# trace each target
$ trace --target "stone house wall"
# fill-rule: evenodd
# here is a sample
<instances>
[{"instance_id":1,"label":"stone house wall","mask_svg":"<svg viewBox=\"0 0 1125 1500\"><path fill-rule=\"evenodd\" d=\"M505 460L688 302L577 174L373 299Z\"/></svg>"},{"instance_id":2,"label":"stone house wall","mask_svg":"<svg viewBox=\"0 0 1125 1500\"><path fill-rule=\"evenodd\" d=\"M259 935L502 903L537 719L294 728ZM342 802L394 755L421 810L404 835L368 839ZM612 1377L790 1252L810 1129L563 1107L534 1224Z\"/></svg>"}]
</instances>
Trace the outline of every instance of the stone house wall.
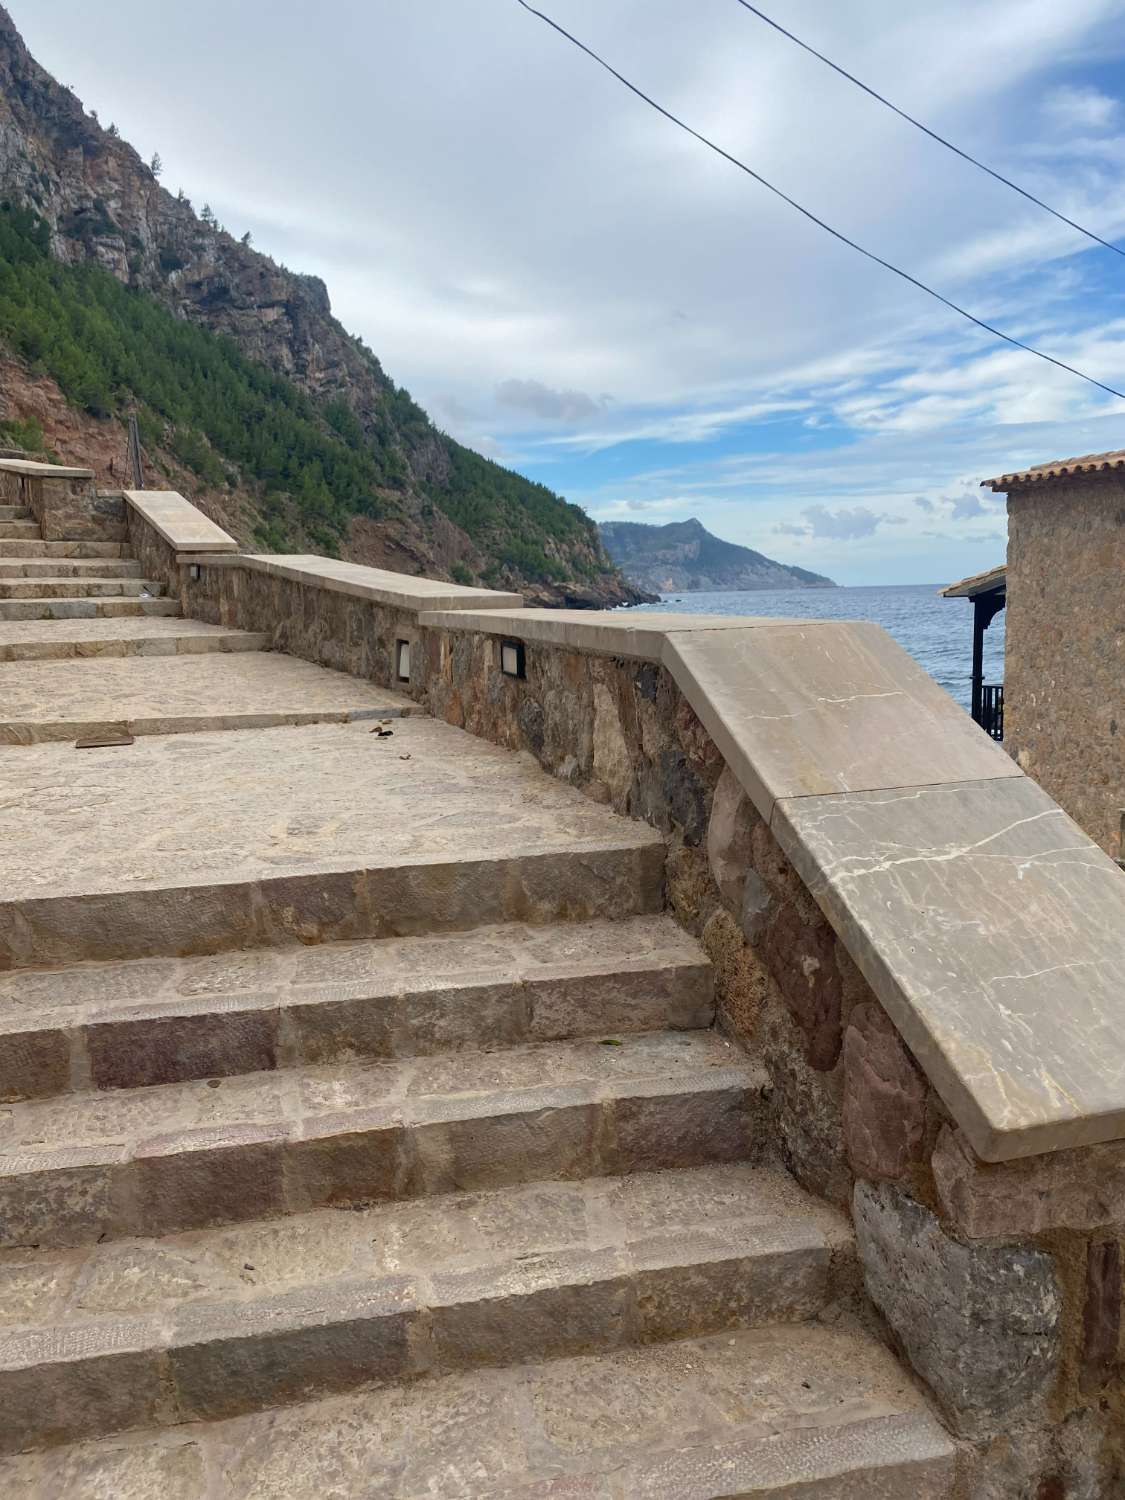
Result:
<instances>
[{"instance_id":1,"label":"stone house wall","mask_svg":"<svg viewBox=\"0 0 1125 1500\"><path fill-rule=\"evenodd\" d=\"M850 1212L856 1228L864 1284L851 1292L929 1387L975 1461L965 1500L1099 1500L1125 1491L1125 1345L1122 1341L1122 1248L1125 1241L1125 1144L1116 1143L991 1166L977 1159L866 981L666 668L656 662L538 644L527 652L525 680L501 673L499 637L465 628L419 626L417 614L246 569L201 563L199 580L181 583L187 612L220 624L270 631L278 648L409 693L436 716L509 749L533 755L543 768L618 811L648 821L667 837L666 894L670 910L700 941L715 965L721 1025L763 1063L773 1082L767 1105L770 1149L807 1189ZM392 677L396 639L412 641L412 681L400 684Z\"/></svg>"},{"instance_id":2,"label":"stone house wall","mask_svg":"<svg viewBox=\"0 0 1125 1500\"><path fill-rule=\"evenodd\" d=\"M1009 527L1005 683L1005 743L1020 764L1110 855L1121 858L1121 820L1125 805L1125 482L1117 472L1055 479L1011 487L1008 498Z\"/></svg>"}]
</instances>

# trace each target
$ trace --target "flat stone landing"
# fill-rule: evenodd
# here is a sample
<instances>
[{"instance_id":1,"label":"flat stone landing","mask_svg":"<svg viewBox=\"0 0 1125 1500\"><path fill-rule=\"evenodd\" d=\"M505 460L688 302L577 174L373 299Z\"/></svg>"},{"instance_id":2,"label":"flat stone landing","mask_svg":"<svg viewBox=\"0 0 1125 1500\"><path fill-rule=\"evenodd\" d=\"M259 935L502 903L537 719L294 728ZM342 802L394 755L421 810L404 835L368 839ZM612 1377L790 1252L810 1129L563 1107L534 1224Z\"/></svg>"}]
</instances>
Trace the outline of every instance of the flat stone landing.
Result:
<instances>
[{"instance_id":1,"label":"flat stone landing","mask_svg":"<svg viewBox=\"0 0 1125 1500\"><path fill-rule=\"evenodd\" d=\"M0 664L0 741L16 745L116 732L147 735L298 725L408 715L418 707L403 694L285 655L248 651L235 656L203 654L175 658L100 658L90 661L49 661Z\"/></svg>"},{"instance_id":2,"label":"flat stone landing","mask_svg":"<svg viewBox=\"0 0 1125 1500\"><path fill-rule=\"evenodd\" d=\"M41 744L0 752L0 924L0 967L208 951L288 941L393 936L506 921L611 918L661 909L664 843L653 829L616 815L544 773L529 759L495 747L443 723L419 717L394 720L385 739L369 723L152 737L127 747L78 751L68 744ZM170 678L193 663L127 662L131 674L149 666ZM217 658L226 674L257 656Z\"/></svg>"},{"instance_id":3,"label":"flat stone landing","mask_svg":"<svg viewBox=\"0 0 1125 1500\"><path fill-rule=\"evenodd\" d=\"M0 662L99 657L162 656L220 651L267 650L270 637L265 633L242 631L188 619L143 617L0 621Z\"/></svg>"}]
</instances>

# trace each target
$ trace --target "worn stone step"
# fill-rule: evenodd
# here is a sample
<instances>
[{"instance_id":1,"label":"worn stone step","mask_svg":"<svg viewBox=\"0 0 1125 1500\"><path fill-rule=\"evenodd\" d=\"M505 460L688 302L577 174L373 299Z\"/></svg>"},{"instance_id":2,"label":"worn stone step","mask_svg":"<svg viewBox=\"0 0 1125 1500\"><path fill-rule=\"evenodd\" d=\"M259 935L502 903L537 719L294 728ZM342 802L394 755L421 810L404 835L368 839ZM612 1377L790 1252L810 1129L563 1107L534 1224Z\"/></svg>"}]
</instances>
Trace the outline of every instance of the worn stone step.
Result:
<instances>
[{"instance_id":1,"label":"worn stone step","mask_svg":"<svg viewBox=\"0 0 1125 1500\"><path fill-rule=\"evenodd\" d=\"M15 579L64 579L81 578L92 579L141 578L143 571L142 563L132 559L71 559L47 557L43 558L0 558L0 582Z\"/></svg>"},{"instance_id":2,"label":"worn stone step","mask_svg":"<svg viewBox=\"0 0 1125 1500\"><path fill-rule=\"evenodd\" d=\"M529 759L481 741L451 726L421 716L395 720L391 734L380 738L367 723L141 738L128 747L76 751L69 744L38 744L0 755L0 969L166 954L210 953L252 947L462 930L499 922L610 919L662 910L665 845L652 827L619 816L542 771Z\"/></svg>"},{"instance_id":3,"label":"worn stone step","mask_svg":"<svg viewBox=\"0 0 1125 1500\"><path fill-rule=\"evenodd\" d=\"M24 1500L92 1500L93 1495L184 1500L430 1500L733 1500L951 1500L956 1493L956 1449L886 1349L858 1330L812 1323L763 1326L677 1341L425 1378L240 1417L174 1426L0 1461L0 1490Z\"/></svg>"},{"instance_id":4,"label":"worn stone step","mask_svg":"<svg viewBox=\"0 0 1125 1500\"><path fill-rule=\"evenodd\" d=\"M575 1178L745 1159L756 1144L765 1074L714 1031L626 1034L610 1039L552 1043L360 1064L305 1067L142 1089L81 1093L11 1104L0 1113L0 1248L79 1244L137 1234L152 1235L320 1207L487 1188L551 1177Z\"/></svg>"},{"instance_id":5,"label":"worn stone step","mask_svg":"<svg viewBox=\"0 0 1125 1500\"><path fill-rule=\"evenodd\" d=\"M216 1419L375 1381L408 1380L468 1367L558 1356L816 1316L853 1249L848 1223L778 1174L738 1165L575 1182L550 1182L341 1213L329 1210L162 1239L120 1241L61 1256L41 1253L20 1264L18 1323L0 1334L0 1452L151 1426L158 1409L179 1421Z\"/></svg>"},{"instance_id":6,"label":"worn stone step","mask_svg":"<svg viewBox=\"0 0 1125 1500\"><path fill-rule=\"evenodd\" d=\"M537 927L511 924L456 934L259 950L192 959L142 960L50 970L17 970L0 977L0 1101L47 1097L77 1088L130 1088L303 1065L426 1055L448 1049L502 1046L594 1036L608 1041L630 1032L706 1028L714 1018L712 967L700 947L666 916Z\"/></svg>"},{"instance_id":7,"label":"worn stone step","mask_svg":"<svg viewBox=\"0 0 1125 1500\"><path fill-rule=\"evenodd\" d=\"M272 641L268 632L243 631L187 619L142 616L118 618L95 617L81 620L0 621L0 662L113 657L159 657L268 650Z\"/></svg>"},{"instance_id":8,"label":"worn stone step","mask_svg":"<svg viewBox=\"0 0 1125 1500\"><path fill-rule=\"evenodd\" d=\"M166 598L31 598L13 599L0 597L0 621L13 620L78 619L137 617L179 617L181 610L178 600Z\"/></svg>"},{"instance_id":9,"label":"worn stone step","mask_svg":"<svg viewBox=\"0 0 1125 1500\"><path fill-rule=\"evenodd\" d=\"M39 524L32 519L27 520L0 520L0 539L17 540L34 540L43 538Z\"/></svg>"},{"instance_id":10,"label":"worn stone step","mask_svg":"<svg viewBox=\"0 0 1125 1500\"><path fill-rule=\"evenodd\" d=\"M34 519L31 511L26 507L8 504L0 504L0 523L11 523L33 521Z\"/></svg>"},{"instance_id":11,"label":"worn stone step","mask_svg":"<svg viewBox=\"0 0 1125 1500\"><path fill-rule=\"evenodd\" d=\"M130 551L127 543L73 540L43 540L40 536L33 539L0 540L0 558L31 558L118 559L130 556Z\"/></svg>"},{"instance_id":12,"label":"worn stone step","mask_svg":"<svg viewBox=\"0 0 1125 1500\"><path fill-rule=\"evenodd\" d=\"M29 598L47 599L54 598L124 597L159 597L165 595L166 587L163 583L132 577L96 578L74 578L58 576L31 578L0 578L0 599L15 600Z\"/></svg>"},{"instance_id":13,"label":"worn stone step","mask_svg":"<svg viewBox=\"0 0 1125 1500\"><path fill-rule=\"evenodd\" d=\"M413 699L367 681L279 653L255 652L232 657L211 655L181 656L174 660L105 658L92 661L0 664L0 743L18 745L112 734L152 735L395 719L420 711Z\"/></svg>"}]
</instances>

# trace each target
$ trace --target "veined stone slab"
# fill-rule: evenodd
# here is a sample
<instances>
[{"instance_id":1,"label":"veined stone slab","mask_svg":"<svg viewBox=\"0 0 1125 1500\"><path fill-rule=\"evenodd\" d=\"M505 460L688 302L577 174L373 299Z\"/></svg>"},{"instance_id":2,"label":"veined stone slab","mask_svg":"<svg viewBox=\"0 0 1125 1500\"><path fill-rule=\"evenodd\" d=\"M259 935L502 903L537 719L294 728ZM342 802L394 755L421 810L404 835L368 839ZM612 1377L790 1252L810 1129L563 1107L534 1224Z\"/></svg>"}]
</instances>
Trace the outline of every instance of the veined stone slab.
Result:
<instances>
[{"instance_id":1,"label":"veined stone slab","mask_svg":"<svg viewBox=\"0 0 1125 1500\"><path fill-rule=\"evenodd\" d=\"M971 783L784 800L777 804L773 830L980 1157L994 1161L1113 1139L1125 1134L1125 1037L1121 980L1125 972L1125 880L1114 864L1033 781L1022 776Z\"/></svg>"},{"instance_id":2,"label":"veined stone slab","mask_svg":"<svg viewBox=\"0 0 1125 1500\"><path fill-rule=\"evenodd\" d=\"M779 798L1022 776L1018 767L884 630L871 623L812 622L798 626L761 626L740 632L670 632L663 649L664 662L764 818L769 819Z\"/></svg>"}]
</instances>

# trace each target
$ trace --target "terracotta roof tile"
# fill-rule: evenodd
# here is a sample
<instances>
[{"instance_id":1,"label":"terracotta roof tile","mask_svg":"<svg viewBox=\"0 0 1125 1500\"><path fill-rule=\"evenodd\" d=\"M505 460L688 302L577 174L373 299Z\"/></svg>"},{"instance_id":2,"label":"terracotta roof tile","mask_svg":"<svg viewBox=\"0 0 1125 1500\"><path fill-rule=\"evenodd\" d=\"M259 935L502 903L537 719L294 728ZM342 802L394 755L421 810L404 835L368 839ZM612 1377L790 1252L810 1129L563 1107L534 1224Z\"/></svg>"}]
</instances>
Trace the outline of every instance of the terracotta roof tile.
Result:
<instances>
[{"instance_id":1,"label":"terracotta roof tile","mask_svg":"<svg viewBox=\"0 0 1125 1500\"><path fill-rule=\"evenodd\" d=\"M1125 469L1125 449L1053 461L1019 471L1011 472L982 481L982 486L998 491L1005 491L1014 486L1073 476Z\"/></svg>"}]
</instances>

